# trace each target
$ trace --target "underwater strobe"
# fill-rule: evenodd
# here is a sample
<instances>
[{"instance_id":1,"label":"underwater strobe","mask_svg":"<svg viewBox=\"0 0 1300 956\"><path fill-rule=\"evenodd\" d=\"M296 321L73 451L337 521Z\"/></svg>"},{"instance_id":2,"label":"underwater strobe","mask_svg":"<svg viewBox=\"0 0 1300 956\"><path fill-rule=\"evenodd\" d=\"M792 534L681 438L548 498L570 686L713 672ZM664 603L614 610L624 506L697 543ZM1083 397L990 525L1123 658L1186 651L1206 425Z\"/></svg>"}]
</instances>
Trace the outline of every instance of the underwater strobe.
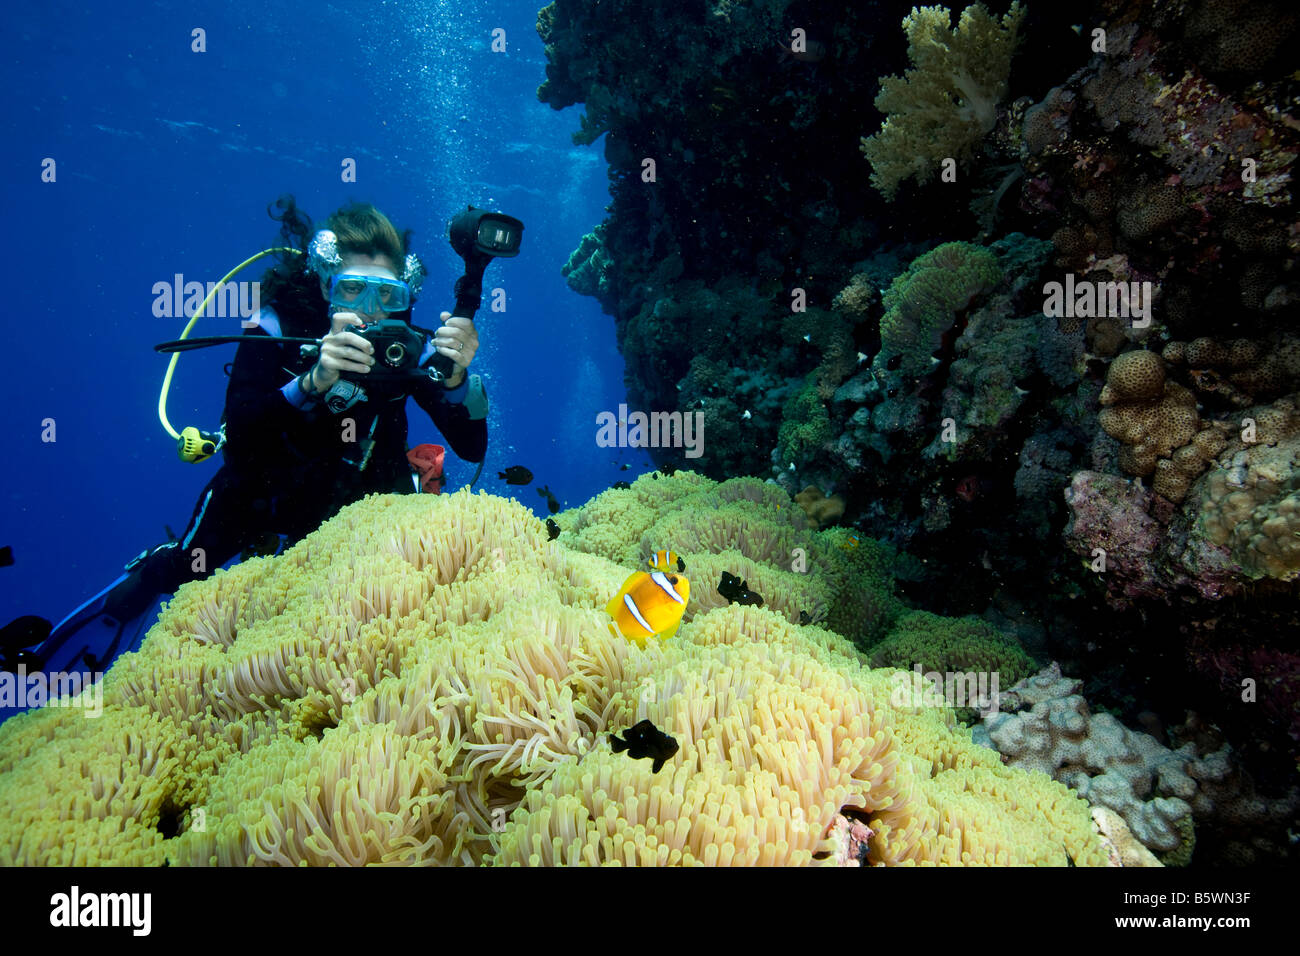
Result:
<instances>
[{"instance_id":1,"label":"underwater strobe","mask_svg":"<svg viewBox=\"0 0 1300 956\"><path fill-rule=\"evenodd\" d=\"M482 281L486 266L495 258L510 258L519 254L524 226L521 220L504 214L491 212L468 206L448 222L448 239L453 249L465 262L465 272L455 283L454 292L456 301L453 315L473 319L481 303ZM437 353L429 366L438 380L447 378L454 374L455 365L449 357Z\"/></svg>"}]
</instances>

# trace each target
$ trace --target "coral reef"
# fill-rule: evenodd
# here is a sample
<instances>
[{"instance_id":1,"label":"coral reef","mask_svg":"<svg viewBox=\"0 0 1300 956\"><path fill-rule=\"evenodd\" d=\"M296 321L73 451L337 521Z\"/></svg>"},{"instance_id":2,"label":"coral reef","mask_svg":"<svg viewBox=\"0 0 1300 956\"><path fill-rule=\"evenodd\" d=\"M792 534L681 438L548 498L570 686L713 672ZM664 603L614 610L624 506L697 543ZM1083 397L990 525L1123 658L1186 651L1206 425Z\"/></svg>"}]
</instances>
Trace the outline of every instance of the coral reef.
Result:
<instances>
[{"instance_id":1,"label":"coral reef","mask_svg":"<svg viewBox=\"0 0 1300 956\"><path fill-rule=\"evenodd\" d=\"M1086 471L1077 473L1065 495L1074 521L1067 531L1067 545L1091 562L1099 548L1105 551L1105 580L1111 597L1122 604L1135 597L1168 600L1170 596L1188 590L1213 601L1241 593L1251 582L1265 578L1288 583L1300 577L1300 520L1296 492L1300 487L1300 395L1239 411L1241 427L1236 433L1226 421L1195 432L1191 442L1154 466L1170 461L1175 468L1187 468L1171 490L1169 473L1157 470L1151 493L1122 479ZM1137 408L1133 421L1146 421L1157 435L1160 419ZM1173 442L1165 437L1164 444L1148 444L1149 450L1166 450ZM1209 461L1211 467L1199 478L1194 478ZM1183 423L1179 436L1192 430Z\"/></svg>"},{"instance_id":2,"label":"coral reef","mask_svg":"<svg viewBox=\"0 0 1300 956\"><path fill-rule=\"evenodd\" d=\"M941 6L915 8L902 22L908 41L908 56L913 66L903 77L884 77L874 106L887 116L880 131L861 142L861 150L872 166L871 184L892 200L903 180L914 176L921 185L931 181L944 159L968 159L981 139L994 129L997 105L1005 95L1018 29L1026 11L1016 1L999 22L982 4L972 4L963 11L956 29L951 28L951 11Z\"/></svg>"},{"instance_id":3,"label":"coral reef","mask_svg":"<svg viewBox=\"0 0 1300 956\"><path fill-rule=\"evenodd\" d=\"M605 226L601 224L583 238L578 248L574 251L561 271L569 286L576 292L594 297L607 309L615 300L614 285L618 274L616 266L604 242Z\"/></svg>"},{"instance_id":4,"label":"coral reef","mask_svg":"<svg viewBox=\"0 0 1300 956\"><path fill-rule=\"evenodd\" d=\"M1144 846L1134 837L1123 817L1114 811L1104 806L1093 807L1092 814L1095 827L1101 836L1112 866L1137 867L1160 867L1164 865Z\"/></svg>"},{"instance_id":5,"label":"coral reef","mask_svg":"<svg viewBox=\"0 0 1300 956\"><path fill-rule=\"evenodd\" d=\"M1099 400L1103 407L1099 415L1099 423L1105 432L1123 443L1118 464L1128 473L1140 476L1155 475L1153 490L1175 503L1179 503L1186 497L1191 483L1226 445L1225 429L1213 427L1202 429L1195 398L1187 388L1166 379L1164 363L1160 355L1150 351L1138 350L1124 353L1112 361Z\"/></svg>"},{"instance_id":6,"label":"coral reef","mask_svg":"<svg viewBox=\"0 0 1300 956\"><path fill-rule=\"evenodd\" d=\"M912 611L903 615L884 639L870 650L868 657L873 667L895 667L910 671L919 665L923 672L935 671L940 673L978 671L998 675L998 684L1011 686L1034 671L1035 665L1016 640L979 618L943 618L925 611Z\"/></svg>"},{"instance_id":7,"label":"coral reef","mask_svg":"<svg viewBox=\"0 0 1300 956\"><path fill-rule=\"evenodd\" d=\"M1108 808L1121 816L1134 837L1167 865L1188 865L1195 845L1193 820L1220 826L1245 824L1256 829L1286 827L1300 804L1300 793L1293 789L1282 797L1267 800L1258 796L1227 745L1215 740L1216 750L1201 749L1193 739L1173 751L1148 734L1130 731L1108 713L1094 713L1078 692L1081 682L1063 677L1058 664L1054 664L1001 695L1002 712L988 716L974 734L974 739L1003 753L1009 765L1040 771L1069 785L1092 804Z\"/></svg>"},{"instance_id":8,"label":"coral reef","mask_svg":"<svg viewBox=\"0 0 1300 956\"><path fill-rule=\"evenodd\" d=\"M783 420L779 430L775 458L779 462L797 463L812 457L823 450L832 436L831 424L824 401L821 397L816 381L810 376L804 387L789 398L783 411Z\"/></svg>"},{"instance_id":9,"label":"coral reef","mask_svg":"<svg viewBox=\"0 0 1300 956\"><path fill-rule=\"evenodd\" d=\"M776 594L788 621L825 606L825 622L866 649L885 638L909 604L946 617L980 616L1088 677L1089 700L1130 717L1147 708L1170 720L1185 711L1188 694L1268 666L1271 696L1240 709L1231 695L1208 695L1236 750L1262 780L1295 770L1287 663L1295 657L1296 531L1290 415L1300 380L1295 173L1300 141L1292 52L1300 18L1281 0L1105 0L1088 20L1069 4L1034 4L1005 18L971 7L966 25L989 35L977 46L941 7L914 11L907 38L896 28L912 4L841 5L833 16L784 0L666 9L646 36L631 0L557 0L539 20L549 66L540 97L556 108L586 103L581 140L602 134L612 196L605 221L575 257L569 275L613 316L632 407L701 412L711 441L705 458L685 462L673 449L651 449L655 461L722 477L768 475L791 497L813 484L843 498L843 534L801 528L821 545L820 592L804 597L773 574L796 573L723 543L706 560L754 563L738 568ZM997 272L968 299L947 303L948 272L917 269L918 260L958 240L971 263L994 257ZM572 533L635 552L640 539L590 524ZM860 138L878 123L876 186L866 189ZM783 53L793 28L807 28L816 56ZM914 190L949 155L958 161L955 179ZM1267 660L1247 658L1248 634L1267 634ZM888 76L881 117L862 116ZM1097 294L1055 299L1048 282ZM1145 367L1159 392L1127 380ZM981 72L956 80L973 51ZM658 43L663 57L637 57L644 42ZM628 505L638 534L646 530L640 505ZM930 141L891 153L908 134ZM1214 826L1198 821L1200 847Z\"/></svg>"},{"instance_id":10,"label":"coral reef","mask_svg":"<svg viewBox=\"0 0 1300 956\"><path fill-rule=\"evenodd\" d=\"M867 825L868 863L1060 864L1063 848L1078 865L1104 865L1106 858L1083 802L1057 782L1002 765L996 754L974 745L946 708L896 708L889 700L891 672L866 670L848 642L818 628L794 626L767 609L734 606L699 615L672 639L640 648L614 634L599 606L623 579L625 568L549 540L543 524L515 502L465 491L437 496L374 496L348 507L281 557L252 560L181 589L137 652L123 656L105 677L103 718L88 721L72 708L43 708L0 726L0 860L7 864L214 864L836 864L841 810ZM675 737L681 750L659 773L607 746L607 736L648 718ZM690 485L684 481L661 497L668 502Z\"/></svg>"},{"instance_id":11,"label":"coral reef","mask_svg":"<svg viewBox=\"0 0 1300 956\"><path fill-rule=\"evenodd\" d=\"M832 524L844 514L844 501L837 495L826 497L817 486L810 485L794 497L795 502L802 508L813 527L818 528L823 524Z\"/></svg>"},{"instance_id":12,"label":"coral reef","mask_svg":"<svg viewBox=\"0 0 1300 956\"><path fill-rule=\"evenodd\" d=\"M968 243L953 242L941 245L913 261L906 271L894 279L884 296L885 313L880 324L882 347L873 363L878 370L898 370L904 375L918 376L930 372L934 354L941 346L943 337L955 326L958 314L967 309L975 298L991 290L1001 278L996 258L986 250Z\"/></svg>"},{"instance_id":13,"label":"coral reef","mask_svg":"<svg viewBox=\"0 0 1300 956\"><path fill-rule=\"evenodd\" d=\"M792 623L805 619L823 623L864 648L891 629L904 606L895 593L893 569L905 562L894 548L843 528L831 527L817 531L803 509L775 484L745 477L717 483L691 472L676 471L672 476L642 476L627 489L607 490L583 506L554 516L563 531L557 540L568 547L599 555L627 567L639 567L651 551L670 546L684 558L694 585L684 618L727 604L716 589L722 570L737 575L765 600L764 607L782 614Z\"/></svg>"}]
</instances>

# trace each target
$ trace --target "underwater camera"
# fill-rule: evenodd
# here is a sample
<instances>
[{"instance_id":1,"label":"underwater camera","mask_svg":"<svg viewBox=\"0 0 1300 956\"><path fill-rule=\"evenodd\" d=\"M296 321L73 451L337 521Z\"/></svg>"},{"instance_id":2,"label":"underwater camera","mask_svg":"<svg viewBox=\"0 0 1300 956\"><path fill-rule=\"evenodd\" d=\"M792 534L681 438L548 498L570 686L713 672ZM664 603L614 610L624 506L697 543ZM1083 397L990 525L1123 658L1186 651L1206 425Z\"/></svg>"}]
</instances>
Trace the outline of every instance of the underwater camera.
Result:
<instances>
[{"instance_id":1,"label":"underwater camera","mask_svg":"<svg viewBox=\"0 0 1300 956\"><path fill-rule=\"evenodd\" d=\"M367 340L374 348L375 364L368 373L342 372L340 377L384 385L409 381L413 374L418 372L418 363L425 347L426 336L402 320L394 318L386 318L367 325L362 329L354 330L356 334Z\"/></svg>"}]
</instances>

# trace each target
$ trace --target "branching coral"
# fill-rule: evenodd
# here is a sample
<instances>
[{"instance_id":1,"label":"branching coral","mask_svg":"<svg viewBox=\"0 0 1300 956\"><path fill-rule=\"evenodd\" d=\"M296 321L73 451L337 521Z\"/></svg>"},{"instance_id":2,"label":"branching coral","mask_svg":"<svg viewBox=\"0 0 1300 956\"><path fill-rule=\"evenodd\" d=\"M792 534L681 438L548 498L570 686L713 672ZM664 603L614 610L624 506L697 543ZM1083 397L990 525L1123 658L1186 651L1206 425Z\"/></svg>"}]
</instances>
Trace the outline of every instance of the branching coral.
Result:
<instances>
[{"instance_id":1,"label":"branching coral","mask_svg":"<svg viewBox=\"0 0 1300 956\"><path fill-rule=\"evenodd\" d=\"M904 179L914 176L923 184L931 179L945 158L967 158L996 122L996 107L1005 94L1019 26L1026 11L1016 2L999 22L979 3L966 7L955 30L951 29L951 12L940 6L915 8L902 22L908 38L908 55L914 67L902 77L885 77L874 105L888 117L878 133L862 140L861 150L873 166L872 184L891 200Z\"/></svg>"}]
</instances>

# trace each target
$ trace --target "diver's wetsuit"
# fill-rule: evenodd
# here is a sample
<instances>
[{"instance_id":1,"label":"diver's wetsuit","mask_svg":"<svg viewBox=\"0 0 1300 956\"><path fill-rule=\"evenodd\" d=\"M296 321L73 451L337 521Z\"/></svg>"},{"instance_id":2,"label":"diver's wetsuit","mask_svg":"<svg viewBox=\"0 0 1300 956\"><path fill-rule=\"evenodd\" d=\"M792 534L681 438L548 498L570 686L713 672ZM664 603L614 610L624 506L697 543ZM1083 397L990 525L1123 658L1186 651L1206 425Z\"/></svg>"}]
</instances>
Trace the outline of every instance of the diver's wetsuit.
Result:
<instances>
[{"instance_id":1,"label":"diver's wetsuit","mask_svg":"<svg viewBox=\"0 0 1300 956\"><path fill-rule=\"evenodd\" d=\"M183 583L202 578L270 533L285 534L290 545L313 531L342 507L371 493L409 493L416 490L407 456L406 393L429 415L458 457L471 462L483 461L487 442L486 420L472 420L464 404L469 381L451 390L427 378L403 392L387 393L358 379L368 398L337 414L302 391L296 379L310 369L316 359L301 357L298 344L239 344L230 375L224 417L226 431L225 462L202 493L181 539L153 550L106 599L104 610L122 622L136 617L162 594L171 594ZM259 313L256 326L243 334L320 338L331 330L327 304L322 299L310 304L276 299ZM193 571L196 547L203 550L202 571ZM360 465L368 437L375 442L363 469ZM435 354L431 342L420 360L423 367ZM349 418L354 441L344 441ZM390 316L409 320L409 312Z\"/></svg>"}]
</instances>

